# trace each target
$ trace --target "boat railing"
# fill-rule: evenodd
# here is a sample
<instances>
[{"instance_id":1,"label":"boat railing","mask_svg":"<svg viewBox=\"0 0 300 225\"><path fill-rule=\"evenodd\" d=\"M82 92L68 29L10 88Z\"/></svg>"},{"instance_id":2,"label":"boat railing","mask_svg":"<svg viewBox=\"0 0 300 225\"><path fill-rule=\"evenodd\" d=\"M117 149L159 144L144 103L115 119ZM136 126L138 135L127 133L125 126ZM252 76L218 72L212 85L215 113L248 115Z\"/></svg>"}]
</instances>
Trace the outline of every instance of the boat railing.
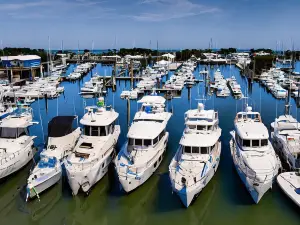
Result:
<instances>
[{"instance_id":1,"label":"boat railing","mask_svg":"<svg viewBox=\"0 0 300 225\"><path fill-rule=\"evenodd\" d=\"M251 169L250 167L245 164L243 160L241 160L237 159L235 154L233 154L234 160L234 161L241 170L240 170L246 177L252 181L254 185L258 183L264 183L273 180L273 179L277 172L275 171L278 171L274 168L272 171L267 169L261 169L256 172ZM233 142L231 147L234 148L235 148L235 144Z\"/></svg>"},{"instance_id":2,"label":"boat railing","mask_svg":"<svg viewBox=\"0 0 300 225\"><path fill-rule=\"evenodd\" d=\"M79 162L71 162L67 160L67 166L70 166L75 169L79 169L81 171L92 167L100 161L105 158L110 154L111 150L113 150L114 146L113 144L105 153L101 155L101 157L102 158L98 157L89 162L85 162L84 160L86 159L82 158L81 158ZM95 156L95 153L92 155Z\"/></svg>"}]
</instances>

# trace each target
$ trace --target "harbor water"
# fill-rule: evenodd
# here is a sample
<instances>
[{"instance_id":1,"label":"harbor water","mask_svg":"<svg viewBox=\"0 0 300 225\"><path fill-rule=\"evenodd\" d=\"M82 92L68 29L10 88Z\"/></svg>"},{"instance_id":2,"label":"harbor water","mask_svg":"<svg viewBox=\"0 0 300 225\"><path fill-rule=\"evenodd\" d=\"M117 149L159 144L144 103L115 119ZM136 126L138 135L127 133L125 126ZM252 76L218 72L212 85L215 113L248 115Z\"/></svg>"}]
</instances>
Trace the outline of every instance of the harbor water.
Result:
<instances>
[{"instance_id":1,"label":"harbor water","mask_svg":"<svg viewBox=\"0 0 300 225\"><path fill-rule=\"evenodd\" d=\"M244 101L235 99L231 96L226 98L218 98L214 95L207 94L206 82L202 82L189 89L185 87L182 91L181 96L167 101L168 108L172 109L173 115L167 127L170 134L167 152L162 163L156 172L146 183L130 194L125 194L121 189L113 165L102 180L96 184L88 196L81 194L73 197L65 176L59 183L40 195L40 200L34 199L26 203L25 198L26 192L25 187L29 172L35 162L30 163L18 172L0 181L0 225L14 225L18 224L27 225L63 225L122 224L153 225L157 224L188 225L194 225L198 224L213 225L219 224L226 225L238 224L245 225L250 224L299 225L300 221L299 209L279 188L275 182L272 189L266 193L258 205L254 204L251 197L236 173L232 160L229 147L230 136L229 132L234 128L233 121L237 112L242 110ZM168 172L168 166L178 147L184 127L184 113L191 108L196 108L200 99L206 99L205 103L206 109L213 108L219 112L220 126L222 130L222 151L220 165L216 174L197 199L188 209L183 207L177 195L172 193ZM81 85L91 78L92 74L111 75L112 71L111 67L99 64L80 81L62 83L66 90L59 98L49 100L41 99L31 104L34 111L34 120L41 123L30 128L31 134L37 136L35 140L36 145L42 148L47 139L47 125L52 118L58 115L77 115L79 119L84 115L84 107L96 104L97 98L82 98L79 94ZM240 73L236 66L218 66L226 79L234 75L241 85L244 95L248 94L253 110L261 113L264 124L269 128L274 119L284 113L285 100L277 100L258 83L249 83ZM117 147L117 151L124 144L130 122L139 108L136 101L130 100L130 110L128 115L128 101L120 99L120 95L123 90L130 90L130 81L118 81L115 93L109 88L105 100L107 105L112 105L119 114L118 122L121 126L121 133ZM291 99L291 114L295 117L300 119L300 110L297 109L295 101ZM204 79L199 73L205 66L200 64L195 71L196 79ZM212 76L217 67L209 67ZM75 65L70 65L68 73L72 71ZM300 64L296 64L299 72Z\"/></svg>"}]
</instances>

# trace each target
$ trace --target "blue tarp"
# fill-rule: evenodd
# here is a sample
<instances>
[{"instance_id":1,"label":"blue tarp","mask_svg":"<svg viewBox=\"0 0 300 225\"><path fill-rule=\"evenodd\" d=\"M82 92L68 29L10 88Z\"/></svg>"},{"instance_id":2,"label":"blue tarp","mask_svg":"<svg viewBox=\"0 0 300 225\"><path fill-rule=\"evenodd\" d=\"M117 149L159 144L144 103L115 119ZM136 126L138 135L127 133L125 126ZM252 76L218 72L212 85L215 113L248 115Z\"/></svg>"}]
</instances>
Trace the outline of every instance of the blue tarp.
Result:
<instances>
[{"instance_id":1,"label":"blue tarp","mask_svg":"<svg viewBox=\"0 0 300 225\"><path fill-rule=\"evenodd\" d=\"M54 168L56 164L57 160L54 156L53 158L44 158L38 163L38 167L41 168Z\"/></svg>"},{"instance_id":2,"label":"blue tarp","mask_svg":"<svg viewBox=\"0 0 300 225\"><path fill-rule=\"evenodd\" d=\"M152 107L150 106L145 106L145 112L147 113L151 113L152 111Z\"/></svg>"}]
</instances>

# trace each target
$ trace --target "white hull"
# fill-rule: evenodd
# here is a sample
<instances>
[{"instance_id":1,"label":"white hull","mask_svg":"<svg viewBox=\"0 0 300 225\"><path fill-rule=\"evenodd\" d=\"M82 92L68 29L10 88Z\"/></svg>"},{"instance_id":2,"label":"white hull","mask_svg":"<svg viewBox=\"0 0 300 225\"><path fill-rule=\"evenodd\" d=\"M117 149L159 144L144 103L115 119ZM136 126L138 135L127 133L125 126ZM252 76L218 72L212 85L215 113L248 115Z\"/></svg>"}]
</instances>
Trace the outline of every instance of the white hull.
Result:
<instances>
[{"instance_id":1,"label":"white hull","mask_svg":"<svg viewBox=\"0 0 300 225\"><path fill-rule=\"evenodd\" d=\"M219 165L219 161L221 160L217 160L215 165L213 169L211 169L203 179L194 186L186 188L184 188L180 190L175 189L174 187L175 185L171 178L170 179L172 184L172 188L175 193L177 194L184 205L186 207L188 207L192 202L207 185L213 177L217 170Z\"/></svg>"},{"instance_id":2,"label":"white hull","mask_svg":"<svg viewBox=\"0 0 300 225\"><path fill-rule=\"evenodd\" d=\"M128 173L128 167L126 166L122 167L120 164L116 169L118 173L119 180L123 188L127 193L133 191L147 181L157 169L161 163L163 159L164 153L166 150L169 135L170 134L166 133L167 137L163 144L158 151L154 158L149 162L148 166L142 173L136 174L132 173Z\"/></svg>"},{"instance_id":3,"label":"white hull","mask_svg":"<svg viewBox=\"0 0 300 225\"><path fill-rule=\"evenodd\" d=\"M236 160L237 157L236 152L235 145L234 145L232 140L231 139L230 144L231 153L236 170L240 178L244 184L251 196L253 200L256 204L260 201L263 196L268 190L272 188L273 180L271 180L267 182L262 183L256 182L251 178L247 177L247 176L243 171L243 169L239 167L238 163Z\"/></svg>"},{"instance_id":4,"label":"white hull","mask_svg":"<svg viewBox=\"0 0 300 225\"><path fill-rule=\"evenodd\" d=\"M62 174L61 167L60 168L53 176L48 178L48 179L41 183L35 186L34 185L35 192L32 187L31 189L30 187L29 197L32 198L36 196L36 191L38 195L39 194L46 190L57 183L61 178ZM55 169L54 167L53 169ZM29 188L28 186L27 188Z\"/></svg>"},{"instance_id":5,"label":"white hull","mask_svg":"<svg viewBox=\"0 0 300 225\"><path fill-rule=\"evenodd\" d=\"M16 155L16 156L8 162L3 164L4 165L0 165L0 179L1 179L19 170L25 166L33 157L33 149L31 148L31 144L29 144L24 150L14 154ZM5 160L5 159L0 158L1 162ZM33 145L33 142L32 143Z\"/></svg>"},{"instance_id":6,"label":"white hull","mask_svg":"<svg viewBox=\"0 0 300 225\"><path fill-rule=\"evenodd\" d=\"M76 171L75 169L69 170L67 166L66 168L68 179L69 184L72 190L73 195L77 195L80 189L87 194L93 186L107 173L109 166L112 160L111 154L114 150L114 148L112 148L108 155L108 157L104 158L87 168L83 170Z\"/></svg>"},{"instance_id":7,"label":"white hull","mask_svg":"<svg viewBox=\"0 0 300 225\"><path fill-rule=\"evenodd\" d=\"M298 176L296 176L295 172L285 172L287 173L283 173L277 176L277 182L279 186L286 195L299 207L300 207L300 177ZM297 194L296 190L297 188L298 192Z\"/></svg>"}]
</instances>

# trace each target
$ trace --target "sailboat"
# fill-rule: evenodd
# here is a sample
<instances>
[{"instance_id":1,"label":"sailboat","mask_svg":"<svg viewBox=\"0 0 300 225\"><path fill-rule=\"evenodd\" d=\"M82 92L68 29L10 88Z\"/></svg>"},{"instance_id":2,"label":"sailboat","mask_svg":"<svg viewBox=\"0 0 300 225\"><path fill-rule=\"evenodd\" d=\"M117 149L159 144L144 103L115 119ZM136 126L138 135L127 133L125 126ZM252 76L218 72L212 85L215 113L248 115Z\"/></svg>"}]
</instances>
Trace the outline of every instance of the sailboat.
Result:
<instances>
[{"instance_id":1,"label":"sailboat","mask_svg":"<svg viewBox=\"0 0 300 225\"><path fill-rule=\"evenodd\" d=\"M179 196L183 204L188 207L191 203L207 185L214 175L217 170L219 164L221 151L221 143L219 139L221 135L221 130L218 124L219 124L218 113L213 110L204 110L204 104L200 103L198 105L198 109L190 110L185 113L185 123L186 127L183 133L183 135L180 141L180 146L171 162L169 166L169 173L173 191Z\"/></svg>"},{"instance_id":2,"label":"sailboat","mask_svg":"<svg viewBox=\"0 0 300 225\"><path fill-rule=\"evenodd\" d=\"M258 203L266 192L271 188L281 166L280 161L273 148L269 140L269 134L267 129L263 123L259 112L252 112L252 108L246 104L246 109L242 112L238 112L234 121L235 130L230 132L232 138L230 142L230 149L234 164L238 174L253 199L254 203Z\"/></svg>"}]
</instances>

